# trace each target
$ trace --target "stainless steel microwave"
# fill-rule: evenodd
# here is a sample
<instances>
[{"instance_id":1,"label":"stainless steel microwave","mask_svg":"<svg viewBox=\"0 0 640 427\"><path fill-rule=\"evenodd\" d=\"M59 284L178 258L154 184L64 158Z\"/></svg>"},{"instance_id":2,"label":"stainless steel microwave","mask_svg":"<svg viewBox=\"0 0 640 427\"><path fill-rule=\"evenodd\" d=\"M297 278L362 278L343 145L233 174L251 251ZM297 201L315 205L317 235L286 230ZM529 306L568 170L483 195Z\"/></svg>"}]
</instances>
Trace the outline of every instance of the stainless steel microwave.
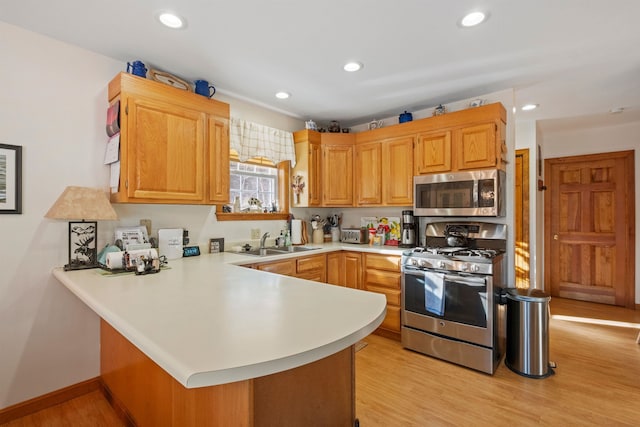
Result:
<instances>
[{"instance_id":1,"label":"stainless steel microwave","mask_svg":"<svg viewBox=\"0 0 640 427\"><path fill-rule=\"evenodd\" d=\"M506 183L506 175L504 171L496 169L467 171L414 176L414 216L475 216L500 217L505 215L505 206L504 199Z\"/></svg>"}]
</instances>

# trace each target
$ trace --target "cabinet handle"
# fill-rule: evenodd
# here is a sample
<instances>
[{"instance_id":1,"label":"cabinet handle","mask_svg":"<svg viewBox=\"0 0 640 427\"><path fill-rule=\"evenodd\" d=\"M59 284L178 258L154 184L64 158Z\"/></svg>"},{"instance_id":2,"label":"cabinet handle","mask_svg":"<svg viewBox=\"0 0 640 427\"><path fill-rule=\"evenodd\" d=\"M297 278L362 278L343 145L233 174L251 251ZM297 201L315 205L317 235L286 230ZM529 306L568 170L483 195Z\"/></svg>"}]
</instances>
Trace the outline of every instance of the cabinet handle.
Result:
<instances>
[{"instance_id":1,"label":"cabinet handle","mask_svg":"<svg viewBox=\"0 0 640 427\"><path fill-rule=\"evenodd\" d=\"M554 234L553 238L554 240L558 240L559 237L558 234Z\"/></svg>"}]
</instances>

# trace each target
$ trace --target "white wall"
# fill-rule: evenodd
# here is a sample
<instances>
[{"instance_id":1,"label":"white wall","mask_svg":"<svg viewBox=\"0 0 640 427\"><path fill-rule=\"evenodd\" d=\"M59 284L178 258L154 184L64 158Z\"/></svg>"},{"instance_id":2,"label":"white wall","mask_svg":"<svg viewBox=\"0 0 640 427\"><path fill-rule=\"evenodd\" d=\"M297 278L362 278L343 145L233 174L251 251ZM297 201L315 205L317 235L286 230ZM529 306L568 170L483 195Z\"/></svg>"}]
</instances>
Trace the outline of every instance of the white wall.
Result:
<instances>
[{"instance_id":1,"label":"white wall","mask_svg":"<svg viewBox=\"0 0 640 427\"><path fill-rule=\"evenodd\" d=\"M540 135L543 146L543 158L552 158L581 155L630 150L635 150L634 160L635 176L635 198L636 204L635 215L636 230L635 251L635 263L636 267L635 284L635 303L640 305L640 272L638 268L640 264L640 237L637 230L640 223L640 209L636 203L640 199L640 121L621 125L546 132Z\"/></svg>"},{"instance_id":2,"label":"white wall","mask_svg":"<svg viewBox=\"0 0 640 427\"><path fill-rule=\"evenodd\" d=\"M0 215L1 257L4 267L0 278L0 409L99 375L99 325L97 316L53 278L50 270L67 262L67 223L43 218L47 211L66 186L77 185L107 188L108 170L101 163L107 138L104 128L107 102L107 83L119 72L125 69L125 64L0 22L2 53L0 72L0 143L23 146L23 215ZM165 227L184 227L190 230L191 242L206 246L210 237L225 237L226 241L250 240L250 227L278 234L285 221L235 222L216 222L211 207L193 206L113 205L121 218L118 222L99 222L99 247L112 240L113 230L117 225L137 225L142 217L152 219L154 229ZM216 98L230 103L233 116L288 130L304 128L304 122L216 94Z\"/></svg>"}]
</instances>

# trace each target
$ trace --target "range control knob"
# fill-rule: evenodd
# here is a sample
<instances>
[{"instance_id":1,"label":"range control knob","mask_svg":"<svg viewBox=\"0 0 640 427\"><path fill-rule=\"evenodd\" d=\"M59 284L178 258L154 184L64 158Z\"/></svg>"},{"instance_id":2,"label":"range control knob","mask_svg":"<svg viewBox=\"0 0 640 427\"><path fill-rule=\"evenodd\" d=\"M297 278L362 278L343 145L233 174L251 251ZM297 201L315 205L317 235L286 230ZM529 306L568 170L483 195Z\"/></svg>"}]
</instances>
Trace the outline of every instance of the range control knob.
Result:
<instances>
[{"instance_id":1,"label":"range control knob","mask_svg":"<svg viewBox=\"0 0 640 427\"><path fill-rule=\"evenodd\" d=\"M470 270L472 272L478 272L480 269L480 267L476 264L472 264Z\"/></svg>"},{"instance_id":2,"label":"range control knob","mask_svg":"<svg viewBox=\"0 0 640 427\"><path fill-rule=\"evenodd\" d=\"M417 266L418 265L418 261L417 259L411 258L409 261L410 264L414 266Z\"/></svg>"},{"instance_id":3,"label":"range control knob","mask_svg":"<svg viewBox=\"0 0 640 427\"><path fill-rule=\"evenodd\" d=\"M447 268L446 267L446 263L443 261L439 261L438 264L438 268L443 269Z\"/></svg>"},{"instance_id":4,"label":"range control knob","mask_svg":"<svg viewBox=\"0 0 640 427\"><path fill-rule=\"evenodd\" d=\"M460 270L463 271L469 271L470 267L470 264L468 263L464 263L460 265Z\"/></svg>"},{"instance_id":5,"label":"range control knob","mask_svg":"<svg viewBox=\"0 0 640 427\"><path fill-rule=\"evenodd\" d=\"M419 266L424 268L428 266L428 264L426 260L420 260L419 262Z\"/></svg>"}]
</instances>

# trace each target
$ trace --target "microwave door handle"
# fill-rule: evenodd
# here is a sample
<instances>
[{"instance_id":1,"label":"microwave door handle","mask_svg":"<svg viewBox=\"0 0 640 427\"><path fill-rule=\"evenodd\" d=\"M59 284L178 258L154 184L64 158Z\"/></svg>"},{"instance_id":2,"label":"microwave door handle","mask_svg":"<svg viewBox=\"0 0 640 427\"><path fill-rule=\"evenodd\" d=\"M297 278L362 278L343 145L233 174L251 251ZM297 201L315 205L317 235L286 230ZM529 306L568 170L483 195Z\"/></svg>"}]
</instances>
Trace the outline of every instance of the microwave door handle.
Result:
<instances>
[{"instance_id":1,"label":"microwave door handle","mask_svg":"<svg viewBox=\"0 0 640 427\"><path fill-rule=\"evenodd\" d=\"M473 207L476 208L479 206L479 179L474 179L473 190Z\"/></svg>"},{"instance_id":2,"label":"microwave door handle","mask_svg":"<svg viewBox=\"0 0 640 427\"><path fill-rule=\"evenodd\" d=\"M447 281L466 284L470 286L480 287L484 287L486 284L486 278L474 278L459 276L445 275L444 279Z\"/></svg>"}]
</instances>

